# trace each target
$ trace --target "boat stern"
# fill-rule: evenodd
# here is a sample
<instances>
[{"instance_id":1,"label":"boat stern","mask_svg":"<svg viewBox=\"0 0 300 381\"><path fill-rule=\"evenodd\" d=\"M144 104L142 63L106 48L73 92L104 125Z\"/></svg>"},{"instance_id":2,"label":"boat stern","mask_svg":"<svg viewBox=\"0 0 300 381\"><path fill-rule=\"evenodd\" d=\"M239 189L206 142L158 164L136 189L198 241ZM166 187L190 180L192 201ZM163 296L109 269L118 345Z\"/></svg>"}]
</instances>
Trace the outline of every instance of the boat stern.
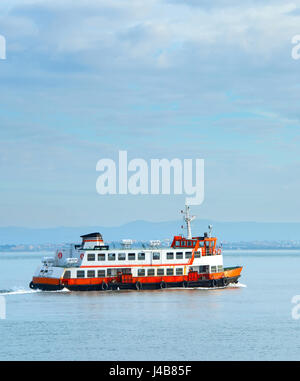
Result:
<instances>
[{"instance_id":1,"label":"boat stern","mask_svg":"<svg viewBox=\"0 0 300 381\"><path fill-rule=\"evenodd\" d=\"M44 265L38 268L35 273L29 285L30 289L39 289L45 291L51 291L60 290L64 288L61 280L64 272L64 269L60 267L54 267L50 266Z\"/></svg>"}]
</instances>

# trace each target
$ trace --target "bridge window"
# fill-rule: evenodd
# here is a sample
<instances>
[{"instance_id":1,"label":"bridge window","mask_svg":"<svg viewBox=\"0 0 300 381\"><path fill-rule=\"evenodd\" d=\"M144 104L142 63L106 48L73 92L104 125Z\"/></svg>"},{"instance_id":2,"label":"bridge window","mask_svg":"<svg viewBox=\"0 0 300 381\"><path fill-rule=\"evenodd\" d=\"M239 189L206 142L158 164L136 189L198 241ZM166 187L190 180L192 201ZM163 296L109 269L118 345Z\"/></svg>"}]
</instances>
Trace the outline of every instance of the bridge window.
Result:
<instances>
[{"instance_id":1,"label":"bridge window","mask_svg":"<svg viewBox=\"0 0 300 381\"><path fill-rule=\"evenodd\" d=\"M88 270L87 273L87 277L90 278L94 278L95 276L95 271L93 270Z\"/></svg>"},{"instance_id":2,"label":"bridge window","mask_svg":"<svg viewBox=\"0 0 300 381\"><path fill-rule=\"evenodd\" d=\"M174 271L173 268L168 268L167 271L167 275L174 275Z\"/></svg>"},{"instance_id":3,"label":"bridge window","mask_svg":"<svg viewBox=\"0 0 300 381\"><path fill-rule=\"evenodd\" d=\"M147 275L150 276L154 276L155 274L155 269L148 269L147 271Z\"/></svg>"},{"instance_id":4,"label":"bridge window","mask_svg":"<svg viewBox=\"0 0 300 381\"><path fill-rule=\"evenodd\" d=\"M128 256L128 260L135 260L135 253L129 253Z\"/></svg>"},{"instance_id":5,"label":"bridge window","mask_svg":"<svg viewBox=\"0 0 300 381\"><path fill-rule=\"evenodd\" d=\"M157 276L163 276L164 274L164 269L157 269Z\"/></svg>"},{"instance_id":6,"label":"bridge window","mask_svg":"<svg viewBox=\"0 0 300 381\"><path fill-rule=\"evenodd\" d=\"M108 256L108 260L110 261L114 261L116 258L116 254L114 253L109 253Z\"/></svg>"},{"instance_id":7,"label":"bridge window","mask_svg":"<svg viewBox=\"0 0 300 381\"><path fill-rule=\"evenodd\" d=\"M98 270L98 277L105 277L105 270Z\"/></svg>"},{"instance_id":8,"label":"bridge window","mask_svg":"<svg viewBox=\"0 0 300 381\"><path fill-rule=\"evenodd\" d=\"M172 252L168 252L167 255L167 259L171 260L174 259L174 253Z\"/></svg>"},{"instance_id":9,"label":"bridge window","mask_svg":"<svg viewBox=\"0 0 300 381\"><path fill-rule=\"evenodd\" d=\"M152 260L160 260L160 252L153 252L152 258L154 259Z\"/></svg>"},{"instance_id":10,"label":"bridge window","mask_svg":"<svg viewBox=\"0 0 300 381\"><path fill-rule=\"evenodd\" d=\"M87 257L87 261L95 261L95 254L88 254Z\"/></svg>"},{"instance_id":11,"label":"bridge window","mask_svg":"<svg viewBox=\"0 0 300 381\"><path fill-rule=\"evenodd\" d=\"M176 275L183 275L183 268L176 268Z\"/></svg>"},{"instance_id":12,"label":"bridge window","mask_svg":"<svg viewBox=\"0 0 300 381\"><path fill-rule=\"evenodd\" d=\"M105 254L98 254L98 261L105 261Z\"/></svg>"},{"instance_id":13,"label":"bridge window","mask_svg":"<svg viewBox=\"0 0 300 381\"><path fill-rule=\"evenodd\" d=\"M77 278L84 278L85 276L85 271L83 270L78 270L77 273Z\"/></svg>"},{"instance_id":14,"label":"bridge window","mask_svg":"<svg viewBox=\"0 0 300 381\"><path fill-rule=\"evenodd\" d=\"M176 252L176 259L183 259L183 252Z\"/></svg>"},{"instance_id":15,"label":"bridge window","mask_svg":"<svg viewBox=\"0 0 300 381\"><path fill-rule=\"evenodd\" d=\"M138 269L138 276L145 276L145 269Z\"/></svg>"},{"instance_id":16,"label":"bridge window","mask_svg":"<svg viewBox=\"0 0 300 381\"><path fill-rule=\"evenodd\" d=\"M139 252L138 255L138 260L145 260L145 253L143 252Z\"/></svg>"},{"instance_id":17,"label":"bridge window","mask_svg":"<svg viewBox=\"0 0 300 381\"><path fill-rule=\"evenodd\" d=\"M119 260L121 261L126 260L126 254L124 253L118 253L118 260Z\"/></svg>"}]
</instances>

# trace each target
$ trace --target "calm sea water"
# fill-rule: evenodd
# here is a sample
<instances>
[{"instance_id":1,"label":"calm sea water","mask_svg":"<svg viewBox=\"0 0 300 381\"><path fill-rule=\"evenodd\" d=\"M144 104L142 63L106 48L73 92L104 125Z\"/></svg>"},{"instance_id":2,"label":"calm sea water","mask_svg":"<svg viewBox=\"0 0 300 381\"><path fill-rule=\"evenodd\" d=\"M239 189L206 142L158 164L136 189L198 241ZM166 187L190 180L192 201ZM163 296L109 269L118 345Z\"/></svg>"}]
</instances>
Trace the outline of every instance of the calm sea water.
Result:
<instances>
[{"instance_id":1,"label":"calm sea water","mask_svg":"<svg viewBox=\"0 0 300 381\"><path fill-rule=\"evenodd\" d=\"M0 360L300 360L300 320L294 320L291 313L293 306L291 300L294 295L300 294L300 251L228 251L224 253L224 265L244 265L239 286L213 290L195 289L175 289L152 291L66 292L43 292L30 290L28 284L41 258L51 253L0 253L0 295L4 296L6 301L6 320L0 320Z\"/></svg>"}]
</instances>

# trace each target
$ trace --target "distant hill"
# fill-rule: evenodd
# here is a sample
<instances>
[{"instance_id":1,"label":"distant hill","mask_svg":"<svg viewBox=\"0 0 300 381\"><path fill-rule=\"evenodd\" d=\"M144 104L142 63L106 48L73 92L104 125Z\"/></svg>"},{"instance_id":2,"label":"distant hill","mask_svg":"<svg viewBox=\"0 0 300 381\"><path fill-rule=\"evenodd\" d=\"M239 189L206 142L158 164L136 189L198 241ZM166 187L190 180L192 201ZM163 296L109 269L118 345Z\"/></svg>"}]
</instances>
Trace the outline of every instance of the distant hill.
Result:
<instances>
[{"instance_id":1,"label":"distant hill","mask_svg":"<svg viewBox=\"0 0 300 381\"><path fill-rule=\"evenodd\" d=\"M10 227L0 227L0 245L11 244L36 244L74 242L81 242L80 235L98 231L102 233L105 240L110 241L117 241L126 238L131 238L137 240L164 239L171 238L175 235L186 231L181 229L182 221L156 222L138 221L134 221L118 227L103 227L99 226L83 227L68 227L46 228L36 229L38 228ZM227 242L252 241L286 241L291 240L300 241L300 223L267 223L245 222L221 222L205 220L197 220L192 223L192 231L194 235L202 235L207 229L208 224L213 224L213 234L218 237L219 241Z\"/></svg>"}]
</instances>

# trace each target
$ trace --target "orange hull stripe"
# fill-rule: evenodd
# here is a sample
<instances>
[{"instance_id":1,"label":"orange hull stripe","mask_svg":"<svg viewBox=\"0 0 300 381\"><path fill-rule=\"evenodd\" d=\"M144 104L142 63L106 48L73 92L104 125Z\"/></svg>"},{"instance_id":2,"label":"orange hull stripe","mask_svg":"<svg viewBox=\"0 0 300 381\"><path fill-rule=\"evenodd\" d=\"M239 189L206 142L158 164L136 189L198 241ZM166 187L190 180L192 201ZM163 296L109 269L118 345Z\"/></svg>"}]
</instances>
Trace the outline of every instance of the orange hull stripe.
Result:
<instances>
[{"instance_id":1,"label":"orange hull stripe","mask_svg":"<svg viewBox=\"0 0 300 381\"><path fill-rule=\"evenodd\" d=\"M224 274L225 277L232 277L239 276L241 272L243 267L241 267L234 269L225 271Z\"/></svg>"},{"instance_id":2,"label":"orange hull stripe","mask_svg":"<svg viewBox=\"0 0 300 381\"><path fill-rule=\"evenodd\" d=\"M160 276L152 277L148 276L150 277L136 277L132 278L132 280L133 281L127 283L134 283L133 284L139 281L141 283L160 283L161 281L172 282L180 282L184 280L187 280L187 276ZM103 278L94 278L64 279L63 278L62 283L69 285L93 285L100 284L103 282L109 283L113 280L117 280L116 279L115 277L107 277ZM127 284L125 281L124 284Z\"/></svg>"},{"instance_id":3,"label":"orange hull stripe","mask_svg":"<svg viewBox=\"0 0 300 381\"><path fill-rule=\"evenodd\" d=\"M55 278L33 277L33 282L35 283L44 284L48 284L59 285L60 283L60 279Z\"/></svg>"}]
</instances>

